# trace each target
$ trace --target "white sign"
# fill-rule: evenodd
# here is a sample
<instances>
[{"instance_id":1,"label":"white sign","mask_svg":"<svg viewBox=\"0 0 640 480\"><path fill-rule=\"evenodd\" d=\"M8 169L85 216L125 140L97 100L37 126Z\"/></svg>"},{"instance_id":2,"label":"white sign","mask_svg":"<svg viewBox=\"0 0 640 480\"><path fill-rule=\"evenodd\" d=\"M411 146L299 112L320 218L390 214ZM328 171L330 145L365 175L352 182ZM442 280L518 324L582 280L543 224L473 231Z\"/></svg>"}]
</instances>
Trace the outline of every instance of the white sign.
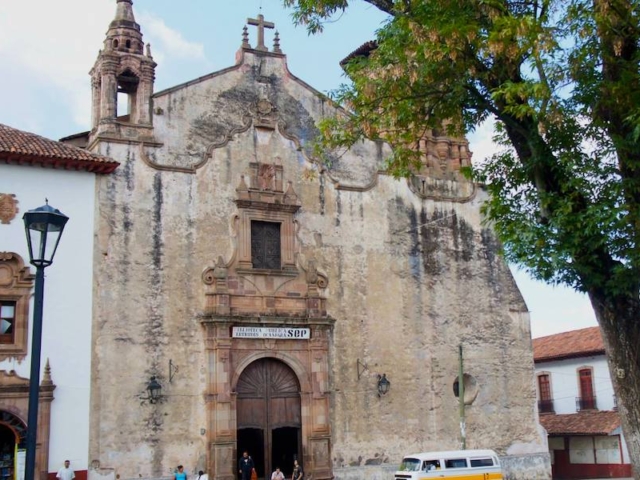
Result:
<instances>
[{"instance_id":1,"label":"white sign","mask_svg":"<svg viewBox=\"0 0 640 480\"><path fill-rule=\"evenodd\" d=\"M255 338L262 339L266 338L271 339L310 339L310 328L292 328L270 327L232 327L232 338Z\"/></svg>"},{"instance_id":2,"label":"white sign","mask_svg":"<svg viewBox=\"0 0 640 480\"><path fill-rule=\"evenodd\" d=\"M25 475L26 459L26 449L20 449L16 451L15 458L15 469L14 467L15 475L15 480L24 480Z\"/></svg>"}]
</instances>

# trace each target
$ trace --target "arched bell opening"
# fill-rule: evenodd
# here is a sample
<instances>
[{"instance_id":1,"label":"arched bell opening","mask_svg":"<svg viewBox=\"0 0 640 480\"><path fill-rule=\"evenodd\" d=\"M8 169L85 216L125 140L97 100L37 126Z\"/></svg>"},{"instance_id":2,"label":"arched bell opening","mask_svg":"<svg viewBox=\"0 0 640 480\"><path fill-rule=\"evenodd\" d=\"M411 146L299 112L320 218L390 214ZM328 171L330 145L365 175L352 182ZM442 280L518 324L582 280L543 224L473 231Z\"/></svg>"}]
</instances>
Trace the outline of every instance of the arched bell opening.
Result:
<instances>
[{"instance_id":1,"label":"arched bell opening","mask_svg":"<svg viewBox=\"0 0 640 480\"><path fill-rule=\"evenodd\" d=\"M127 69L117 76L117 102L116 109L118 121L135 123L137 119L133 118L138 99L138 94L140 79L132 70Z\"/></svg>"}]
</instances>

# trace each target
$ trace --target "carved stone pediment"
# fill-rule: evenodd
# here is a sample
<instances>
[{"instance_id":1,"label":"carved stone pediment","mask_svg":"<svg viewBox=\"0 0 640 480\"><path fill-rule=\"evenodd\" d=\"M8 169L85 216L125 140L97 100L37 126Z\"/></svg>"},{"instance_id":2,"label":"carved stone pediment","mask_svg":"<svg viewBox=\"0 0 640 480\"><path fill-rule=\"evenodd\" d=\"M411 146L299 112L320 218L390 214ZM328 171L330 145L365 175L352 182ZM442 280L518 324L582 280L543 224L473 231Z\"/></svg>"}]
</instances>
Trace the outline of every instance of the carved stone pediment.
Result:
<instances>
[{"instance_id":1,"label":"carved stone pediment","mask_svg":"<svg viewBox=\"0 0 640 480\"><path fill-rule=\"evenodd\" d=\"M19 387L24 387L28 388L29 384L29 379L20 376L13 370L8 371L4 370L0 370L0 389L3 389Z\"/></svg>"},{"instance_id":2,"label":"carved stone pediment","mask_svg":"<svg viewBox=\"0 0 640 480\"><path fill-rule=\"evenodd\" d=\"M325 299L322 294L328 283L327 276L319 272L313 260L307 261L300 256L297 232L298 226L294 216L302 206L291 182L286 182L283 168L277 157L271 162L253 162L249 164L248 172L241 176L236 192L237 196L235 201L238 211L233 224L235 247L232 257L226 262L219 256L215 266L203 270L202 279L208 287L205 313L216 315L280 317L326 317Z\"/></svg>"}]
</instances>

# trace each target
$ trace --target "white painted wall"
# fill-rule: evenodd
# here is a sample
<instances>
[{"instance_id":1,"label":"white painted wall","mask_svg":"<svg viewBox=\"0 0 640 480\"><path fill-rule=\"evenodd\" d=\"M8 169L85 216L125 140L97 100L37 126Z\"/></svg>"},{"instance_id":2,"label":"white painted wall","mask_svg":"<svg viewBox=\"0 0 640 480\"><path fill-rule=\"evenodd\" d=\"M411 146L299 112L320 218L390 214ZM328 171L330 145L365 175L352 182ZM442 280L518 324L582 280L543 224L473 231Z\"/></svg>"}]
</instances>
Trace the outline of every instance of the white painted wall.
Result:
<instances>
[{"instance_id":1,"label":"white painted wall","mask_svg":"<svg viewBox=\"0 0 640 480\"><path fill-rule=\"evenodd\" d=\"M52 408L49 471L57 471L65 459L70 459L75 470L87 470L88 457L91 329L92 306L95 175L91 173L59 170L29 166L18 166L1 164L0 169L0 192L15 194L18 201L19 214L9 225L0 225L0 251L11 251L19 254L28 265L29 259L22 216L26 211L45 205L45 196L52 205L70 218L64 232L53 264L45 270L43 329L41 379L47 357L50 361L53 382L56 386ZM23 378L29 378L30 356L23 361L9 360L0 362L0 370L15 370ZM33 298L29 314L33 315ZM31 348L31 336L29 332L29 353Z\"/></svg>"},{"instance_id":2,"label":"white painted wall","mask_svg":"<svg viewBox=\"0 0 640 480\"><path fill-rule=\"evenodd\" d=\"M614 410L614 393L608 366L605 354L594 356L540 363L535 364L537 398L540 399L539 385L537 379L537 373L550 372L551 392L556 414L569 414L576 413L576 397L580 397L578 370L585 367L593 367L592 379L598 410ZM623 463L629 463L629 455L622 429L618 428L611 435L620 435L622 450L621 454Z\"/></svg>"},{"instance_id":3,"label":"white painted wall","mask_svg":"<svg viewBox=\"0 0 640 480\"><path fill-rule=\"evenodd\" d=\"M535 364L535 373L550 372L551 392L556 414L563 414L576 413L576 397L580 397L578 370L584 367L593 367L592 377L598 410L612 410L614 406L614 392L605 355L594 356L540 363ZM536 377L536 388L539 401L539 389Z\"/></svg>"}]
</instances>

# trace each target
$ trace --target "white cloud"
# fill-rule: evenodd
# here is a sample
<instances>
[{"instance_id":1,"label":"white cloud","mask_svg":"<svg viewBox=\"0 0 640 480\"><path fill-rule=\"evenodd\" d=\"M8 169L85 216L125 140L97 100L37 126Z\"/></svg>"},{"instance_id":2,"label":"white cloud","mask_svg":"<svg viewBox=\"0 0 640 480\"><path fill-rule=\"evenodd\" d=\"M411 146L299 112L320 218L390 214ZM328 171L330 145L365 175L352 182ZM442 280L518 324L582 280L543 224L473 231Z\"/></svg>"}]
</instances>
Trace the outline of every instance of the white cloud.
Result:
<instances>
[{"instance_id":1,"label":"white cloud","mask_svg":"<svg viewBox=\"0 0 640 480\"><path fill-rule=\"evenodd\" d=\"M489 118L477 127L468 137L470 144L470 149L473 154L472 159L474 165L478 165L482 163L489 157L498 151L499 147L492 140L494 133L495 121L493 118Z\"/></svg>"},{"instance_id":2,"label":"white cloud","mask_svg":"<svg viewBox=\"0 0 640 480\"><path fill-rule=\"evenodd\" d=\"M152 43L155 48L158 43L160 47L159 51L163 59L172 57L195 60L205 60L204 45L200 43L189 41L183 37L180 32L167 26L163 19L143 11L137 20L143 27L148 43ZM154 47L153 55L156 56Z\"/></svg>"},{"instance_id":3,"label":"white cloud","mask_svg":"<svg viewBox=\"0 0 640 480\"><path fill-rule=\"evenodd\" d=\"M88 73L102 44L107 26L115 11L115 4L110 0L66 0L63 9L58 2L42 1L0 2L0 65L14 65L13 73L19 77L23 91L29 92L29 99L20 102L21 108L15 108L8 112L2 112L3 120L16 125L46 125L52 117L45 104L48 98L54 105L66 104L72 109L84 103L90 104L90 82ZM85 115L80 122L80 115L73 111L72 115L76 120L76 128L86 128L90 120ZM0 79L0 89L8 85ZM36 102L28 101L35 98L40 101ZM69 114L65 112L54 118ZM42 126L37 132L43 132Z\"/></svg>"},{"instance_id":4,"label":"white cloud","mask_svg":"<svg viewBox=\"0 0 640 480\"><path fill-rule=\"evenodd\" d=\"M41 134L54 137L90 128L91 97L89 72L103 43L107 29L116 12L116 3L112 0L65 0L63 9L59 3L48 0L0 2L0 62L14 78L0 77L0 103L4 106L0 110L0 121ZM136 19L141 24L145 41L153 43L156 62L169 59L206 64L203 45L185 39L181 33L167 26L163 20L143 12ZM23 99L14 98L19 91ZM51 124L52 117L57 124ZM59 126L66 121L67 126Z\"/></svg>"}]
</instances>

